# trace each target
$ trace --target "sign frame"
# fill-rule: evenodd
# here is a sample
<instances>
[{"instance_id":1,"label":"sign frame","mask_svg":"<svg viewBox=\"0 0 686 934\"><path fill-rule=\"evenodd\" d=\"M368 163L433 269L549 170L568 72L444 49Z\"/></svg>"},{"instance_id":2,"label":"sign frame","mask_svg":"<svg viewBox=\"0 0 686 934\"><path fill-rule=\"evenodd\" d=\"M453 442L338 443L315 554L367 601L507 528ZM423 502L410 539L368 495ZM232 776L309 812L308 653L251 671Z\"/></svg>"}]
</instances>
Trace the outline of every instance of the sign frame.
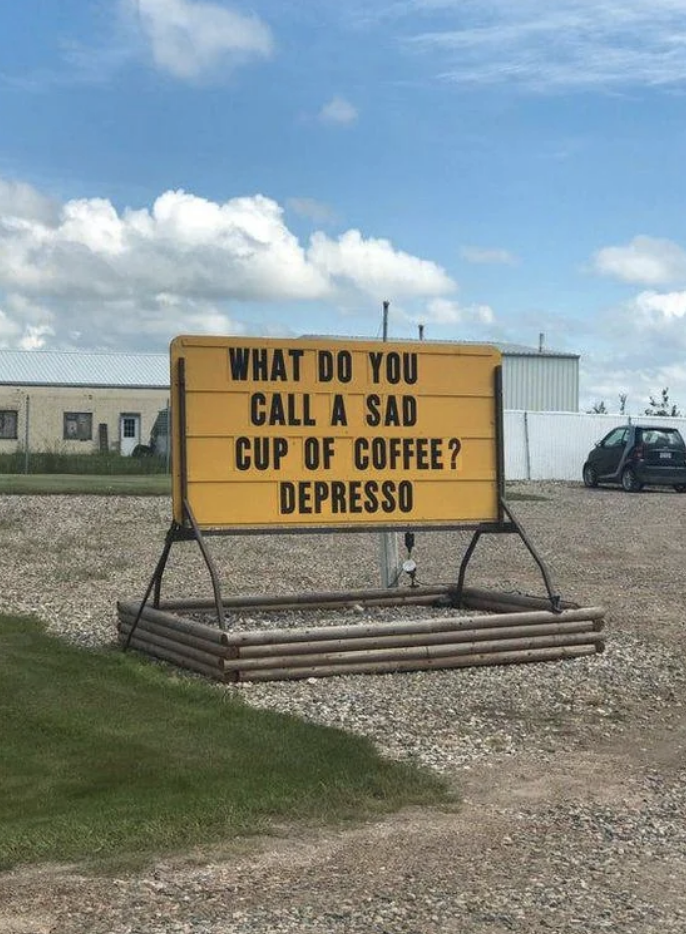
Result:
<instances>
[{"instance_id":1,"label":"sign frame","mask_svg":"<svg viewBox=\"0 0 686 934\"><path fill-rule=\"evenodd\" d=\"M123 646L124 652L128 649L150 598L156 611L160 609L162 581L172 546L178 542L195 541L200 550L211 580L218 625L223 632L227 627L219 574L206 540L208 536L233 536L251 534L305 534L327 532L364 532L433 531L471 530L473 535L460 563L456 586L450 589L452 605L460 607L467 568L481 536L490 533L517 534L539 567L553 613L562 611L560 595L555 590L549 571L505 497L502 365L498 363L492 369L492 393L494 426L496 503L495 518L488 521L432 523L428 524L409 520L390 524L319 524L283 527L266 526L234 527L200 526L194 514L189 498L185 360L180 356L175 360L172 354L170 362L172 381L172 414L171 425L173 484L173 517L165 538L163 549ZM389 348L384 342L380 347ZM190 607L192 602L182 604Z\"/></svg>"},{"instance_id":2,"label":"sign frame","mask_svg":"<svg viewBox=\"0 0 686 934\"><path fill-rule=\"evenodd\" d=\"M205 535L288 534L324 532L393 532L410 528L418 530L472 530L478 527L506 531L509 526L503 504L505 489L504 477L502 371L499 352L490 345L465 345L458 348L444 343L418 342L380 342L331 338L285 340L232 337L220 338L179 336L170 345L173 494L173 514L178 525L185 528L200 527ZM305 520L273 518L264 522L237 522L211 521L199 514L192 492L203 484L197 482L197 454L194 462L196 474L189 470L189 447L198 446L198 439L189 434L189 402L204 395L213 402L215 396L200 391L192 376L189 390L187 358L194 353L220 349L229 354L229 348L247 346L273 351L282 347L281 353L290 352L303 354L330 353L356 355L356 361L372 348L380 355L412 351L412 356L434 354L445 367L462 363L472 368L480 367L481 395L475 395L474 400L483 407L487 405L488 430L480 444L492 446L489 462L492 479L476 478L490 498L488 508L481 514L464 519L459 516L425 520L408 515L398 514L387 520L383 518L327 521L325 516ZM432 483L449 481L448 489L457 490L466 478L452 476L447 467L438 475L423 475L420 479ZM464 394L451 394L441 390L439 401L446 407L452 402L465 407L473 402ZM434 399L419 388L416 405L422 405L428 398L429 408ZM232 402L231 395L237 396L239 391L232 386L222 390L223 397ZM269 470L258 477L278 484ZM356 440L367 441L351 430L345 432ZM447 461L446 440L435 438L436 444L443 444ZM483 390L484 378L490 382L487 396ZM231 485L240 489L241 476ZM255 387L250 385L238 388L246 392ZM206 378L204 372L200 379L204 390ZM375 436L374 429L366 429L369 435ZM310 396L311 386L306 386L306 395ZM265 433L265 440L269 440L269 428ZM196 355L195 372L199 371ZM207 433L207 418L203 422ZM259 430L252 429L259 438ZM278 385L265 388L279 389Z\"/></svg>"}]
</instances>

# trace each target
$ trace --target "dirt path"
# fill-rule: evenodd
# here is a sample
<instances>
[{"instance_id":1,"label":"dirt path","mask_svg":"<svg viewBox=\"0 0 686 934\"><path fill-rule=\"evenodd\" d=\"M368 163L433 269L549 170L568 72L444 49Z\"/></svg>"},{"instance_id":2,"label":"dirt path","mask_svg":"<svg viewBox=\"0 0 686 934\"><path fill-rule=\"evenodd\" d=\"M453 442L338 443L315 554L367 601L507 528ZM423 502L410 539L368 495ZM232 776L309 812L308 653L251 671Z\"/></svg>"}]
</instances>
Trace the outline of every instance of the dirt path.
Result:
<instances>
[{"instance_id":1,"label":"dirt path","mask_svg":"<svg viewBox=\"0 0 686 934\"><path fill-rule=\"evenodd\" d=\"M610 930L631 932L686 931L686 852L683 823L686 794L686 714L682 709L665 731L626 731L621 740L586 752L559 752L543 763L525 755L462 772L457 779L464 799L454 812L412 809L377 823L343 830L309 832L281 830L277 835L248 841L228 852L198 852L183 860L162 862L138 873L112 878L82 876L67 868L26 869L0 876L0 933L7 934L66 934L181 931L196 932L347 931L410 932L553 932Z\"/></svg>"},{"instance_id":2,"label":"dirt path","mask_svg":"<svg viewBox=\"0 0 686 934\"><path fill-rule=\"evenodd\" d=\"M683 570L686 558L686 497L664 493L629 496L619 491L588 491L569 485L536 486L546 499L520 503L527 530L558 574L562 592L582 602L607 606L607 652L589 665L518 667L468 674L437 673L363 682L333 679L331 684L246 692L246 699L368 735L390 754L413 756L453 777L463 802L451 811L412 810L363 826L324 830L281 828L271 836L164 860L126 874L89 877L70 867L40 867L0 874L0 934L396 934L597 934L686 934L686 698ZM154 502L107 501L115 522L98 523L98 507L86 500L43 503L38 496L5 500L7 544L0 552L5 602L13 612L40 612L57 631L103 642L111 638L112 608L119 593L139 593L141 569L155 566L163 525ZM344 587L375 565L376 544L289 541L288 548L275 538L244 543L232 566L238 579L262 578L286 559L299 586L323 590L335 567ZM475 557L474 578L487 586L540 587L527 553L495 541ZM97 586L64 572L64 554L84 562L73 542L87 542L95 529L99 538L90 553L118 571ZM416 546L427 580L441 580L453 543L437 535ZM122 556L119 530L134 523L146 533ZM38 607L29 595L45 592ZM184 581L196 577L184 566Z\"/></svg>"}]
</instances>

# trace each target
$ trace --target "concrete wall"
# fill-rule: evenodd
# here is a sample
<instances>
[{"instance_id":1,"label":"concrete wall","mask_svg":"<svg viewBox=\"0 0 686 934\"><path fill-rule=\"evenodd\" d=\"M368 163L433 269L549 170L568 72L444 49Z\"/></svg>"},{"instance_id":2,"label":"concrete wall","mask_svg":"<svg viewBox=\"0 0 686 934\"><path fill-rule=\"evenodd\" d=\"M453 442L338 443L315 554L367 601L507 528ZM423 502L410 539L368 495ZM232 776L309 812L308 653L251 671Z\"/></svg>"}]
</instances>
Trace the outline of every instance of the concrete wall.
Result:
<instances>
[{"instance_id":1,"label":"concrete wall","mask_svg":"<svg viewBox=\"0 0 686 934\"><path fill-rule=\"evenodd\" d=\"M147 444L152 426L159 411L167 406L170 391L163 389L88 388L72 387L22 387L0 386L0 410L15 410L18 414L17 439L0 439L0 453L10 453L26 447L28 413L28 451L52 451L64 453L92 453L99 450L99 425L106 424L109 451L119 451L120 433L120 415L125 414L139 414L141 423L141 443ZM69 412L92 413L92 437L90 441L64 440L64 415Z\"/></svg>"},{"instance_id":2,"label":"concrete wall","mask_svg":"<svg viewBox=\"0 0 686 934\"><path fill-rule=\"evenodd\" d=\"M637 424L651 424L656 421L667 426L678 427L686 440L686 418L658 418L646 416L595 415L586 413L506 411L504 419L505 449L505 475L507 480L581 480L581 473L586 456L596 442L606 435L612 428L631 422Z\"/></svg>"}]
</instances>

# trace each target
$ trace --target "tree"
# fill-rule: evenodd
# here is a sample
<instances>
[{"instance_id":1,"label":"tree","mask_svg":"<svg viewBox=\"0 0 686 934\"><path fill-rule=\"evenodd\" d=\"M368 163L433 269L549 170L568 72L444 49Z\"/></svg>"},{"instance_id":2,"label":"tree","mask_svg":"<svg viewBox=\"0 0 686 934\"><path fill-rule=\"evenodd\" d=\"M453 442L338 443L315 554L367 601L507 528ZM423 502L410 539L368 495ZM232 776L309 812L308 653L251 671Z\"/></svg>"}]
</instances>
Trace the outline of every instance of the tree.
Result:
<instances>
[{"instance_id":1,"label":"tree","mask_svg":"<svg viewBox=\"0 0 686 934\"><path fill-rule=\"evenodd\" d=\"M619 393L619 415L626 415L626 406L628 395L625 391L624 393Z\"/></svg>"},{"instance_id":2,"label":"tree","mask_svg":"<svg viewBox=\"0 0 686 934\"><path fill-rule=\"evenodd\" d=\"M591 409L587 410L589 414L607 414L607 408L603 399L599 401L594 403Z\"/></svg>"},{"instance_id":3,"label":"tree","mask_svg":"<svg viewBox=\"0 0 686 934\"><path fill-rule=\"evenodd\" d=\"M672 403L669 398L669 388L662 388L660 400L656 400L652 394L649 398L649 407L645 409L645 414L649 416L668 417L680 417L682 414L677 405Z\"/></svg>"}]
</instances>

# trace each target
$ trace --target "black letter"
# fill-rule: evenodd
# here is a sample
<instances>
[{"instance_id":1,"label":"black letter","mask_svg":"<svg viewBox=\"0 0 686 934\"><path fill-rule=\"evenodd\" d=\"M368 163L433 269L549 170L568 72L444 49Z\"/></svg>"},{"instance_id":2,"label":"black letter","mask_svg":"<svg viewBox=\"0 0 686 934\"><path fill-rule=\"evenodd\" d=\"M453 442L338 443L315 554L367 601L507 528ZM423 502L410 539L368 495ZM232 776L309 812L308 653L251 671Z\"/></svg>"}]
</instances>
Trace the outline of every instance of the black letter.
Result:
<instances>
[{"instance_id":1,"label":"black letter","mask_svg":"<svg viewBox=\"0 0 686 934\"><path fill-rule=\"evenodd\" d=\"M231 347L229 350L229 360L232 380L246 380L249 356L250 352L248 348L235 348Z\"/></svg>"},{"instance_id":2,"label":"black letter","mask_svg":"<svg viewBox=\"0 0 686 934\"><path fill-rule=\"evenodd\" d=\"M253 393L250 398L250 420L253 425L264 425L266 422L266 416L264 411L260 412L257 407L266 405L266 396L262 393Z\"/></svg>"},{"instance_id":3,"label":"black letter","mask_svg":"<svg viewBox=\"0 0 686 934\"><path fill-rule=\"evenodd\" d=\"M331 426L340 425L347 426L347 415L343 396L339 394L334 394L333 407L331 422Z\"/></svg>"},{"instance_id":4,"label":"black letter","mask_svg":"<svg viewBox=\"0 0 686 934\"><path fill-rule=\"evenodd\" d=\"M378 487L377 481L367 481L364 486L365 493L367 498L365 504L365 511L368 513L373 513L377 512L379 507L377 495Z\"/></svg>"},{"instance_id":5,"label":"black letter","mask_svg":"<svg viewBox=\"0 0 686 934\"><path fill-rule=\"evenodd\" d=\"M383 353L379 352L373 352L369 354L370 363L372 367L373 380L374 384L379 382L379 372L383 356Z\"/></svg>"},{"instance_id":6,"label":"black letter","mask_svg":"<svg viewBox=\"0 0 686 934\"><path fill-rule=\"evenodd\" d=\"M246 437L237 437L235 443L235 461L237 470L246 470L250 468L250 458L247 453L250 446L250 440Z\"/></svg>"},{"instance_id":7,"label":"black letter","mask_svg":"<svg viewBox=\"0 0 686 934\"><path fill-rule=\"evenodd\" d=\"M333 354L329 351L318 351L318 377L320 382L330 382L333 377Z\"/></svg>"},{"instance_id":8,"label":"black letter","mask_svg":"<svg viewBox=\"0 0 686 934\"><path fill-rule=\"evenodd\" d=\"M288 352L292 360L293 366L293 381L300 381L300 365L301 359L304 354L304 350L300 349L289 349Z\"/></svg>"},{"instance_id":9,"label":"black letter","mask_svg":"<svg viewBox=\"0 0 686 934\"><path fill-rule=\"evenodd\" d=\"M374 394L366 397L366 404L368 413L366 419L367 424L371 426L379 426L381 422L381 416L378 407L381 403L381 399L378 395Z\"/></svg>"},{"instance_id":10,"label":"black letter","mask_svg":"<svg viewBox=\"0 0 686 934\"><path fill-rule=\"evenodd\" d=\"M417 382L418 375L417 362L417 353L404 353L403 358L404 381L408 384L413 384Z\"/></svg>"},{"instance_id":11,"label":"black letter","mask_svg":"<svg viewBox=\"0 0 686 934\"><path fill-rule=\"evenodd\" d=\"M402 396L402 422L403 426L414 426L417 422L417 404L415 396Z\"/></svg>"},{"instance_id":12,"label":"black letter","mask_svg":"<svg viewBox=\"0 0 686 934\"><path fill-rule=\"evenodd\" d=\"M293 482L282 482L279 484L280 502L280 510L281 514L292 514L295 510L295 490Z\"/></svg>"},{"instance_id":13,"label":"black letter","mask_svg":"<svg viewBox=\"0 0 686 934\"><path fill-rule=\"evenodd\" d=\"M407 481L402 481L399 485L398 489L399 499L399 508L401 512L407 513L411 511L413 507L413 487L411 482Z\"/></svg>"}]
</instances>

